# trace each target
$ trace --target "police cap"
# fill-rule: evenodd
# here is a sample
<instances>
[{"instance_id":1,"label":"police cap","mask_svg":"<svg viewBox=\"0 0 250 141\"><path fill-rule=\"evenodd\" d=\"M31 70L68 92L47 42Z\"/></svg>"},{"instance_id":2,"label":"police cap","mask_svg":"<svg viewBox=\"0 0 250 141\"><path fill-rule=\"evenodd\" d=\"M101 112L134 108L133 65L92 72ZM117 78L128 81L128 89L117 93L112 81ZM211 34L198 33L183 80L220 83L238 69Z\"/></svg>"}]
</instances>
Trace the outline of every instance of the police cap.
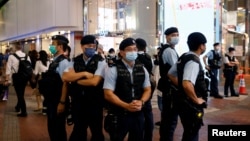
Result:
<instances>
[{"instance_id":1,"label":"police cap","mask_svg":"<svg viewBox=\"0 0 250 141\"><path fill-rule=\"evenodd\" d=\"M54 35L53 37L52 35L52 40L55 40L60 41L67 44L69 43L69 41L65 36L61 35Z\"/></svg>"}]
</instances>

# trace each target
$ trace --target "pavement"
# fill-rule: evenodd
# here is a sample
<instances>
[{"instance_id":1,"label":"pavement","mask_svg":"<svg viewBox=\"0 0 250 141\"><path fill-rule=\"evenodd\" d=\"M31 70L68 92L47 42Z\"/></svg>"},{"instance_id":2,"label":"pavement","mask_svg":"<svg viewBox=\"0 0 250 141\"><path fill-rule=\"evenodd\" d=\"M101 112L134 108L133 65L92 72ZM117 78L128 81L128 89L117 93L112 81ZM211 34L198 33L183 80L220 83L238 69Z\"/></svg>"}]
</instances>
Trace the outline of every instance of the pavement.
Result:
<instances>
[{"instance_id":1,"label":"pavement","mask_svg":"<svg viewBox=\"0 0 250 141\"><path fill-rule=\"evenodd\" d=\"M35 112L32 110L36 109L36 102L35 95L32 95L32 89L27 85L25 92L25 98L27 107L28 117L17 117L15 112L14 107L17 101L16 95L12 86L10 86L9 91L9 96L7 101L0 101L0 141L49 141L47 129L47 118L40 112ZM222 99L216 99L212 97L208 97L208 107L205 111L204 120L204 125L200 130L199 141L208 141L208 125L250 125L250 100L249 93L245 95L241 95L238 97L229 97ZM155 122L160 120L160 112L157 106L156 94L154 94L152 100L154 119ZM175 132L174 141L181 141L182 134L183 130L180 121L179 121ZM250 94L250 76L246 75L244 79L245 81L245 87ZM159 127L155 126L154 130L154 134L153 141L159 141ZM219 89L221 96L223 93L223 85L224 79L221 77ZM235 81L235 90L238 91L239 89L239 81L238 77ZM71 133L73 126L66 125L68 136ZM109 136L104 130L105 140L109 141ZM89 131L89 137L91 134Z\"/></svg>"}]
</instances>

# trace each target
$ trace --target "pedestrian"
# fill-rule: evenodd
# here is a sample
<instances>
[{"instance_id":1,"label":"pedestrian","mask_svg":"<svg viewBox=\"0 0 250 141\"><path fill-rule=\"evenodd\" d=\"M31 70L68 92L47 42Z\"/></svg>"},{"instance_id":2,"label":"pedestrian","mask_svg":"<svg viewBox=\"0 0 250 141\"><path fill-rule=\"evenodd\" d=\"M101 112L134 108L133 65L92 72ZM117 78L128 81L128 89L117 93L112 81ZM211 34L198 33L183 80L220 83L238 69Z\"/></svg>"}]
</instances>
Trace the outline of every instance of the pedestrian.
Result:
<instances>
[{"instance_id":1,"label":"pedestrian","mask_svg":"<svg viewBox=\"0 0 250 141\"><path fill-rule=\"evenodd\" d=\"M105 54L103 49L103 45L101 44L97 41L97 47L98 45L97 50L97 52L96 50L97 54L98 54L104 58L105 59L106 59Z\"/></svg>"},{"instance_id":2,"label":"pedestrian","mask_svg":"<svg viewBox=\"0 0 250 141\"><path fill-rule=\"evenodd\" d=\"M113 66L111 65L115 64L116 60L118 59L115 52L114 48L110 48L108 52L108 54L106 58L106 60L109 66Z\"/></svg>"},{"instance_id":3,"label":"pedestrian","mask_svg":"<svg viewBox=\"0 0 250 141\"><path fill-rule=\"evenodd\" d=\"M6 66L8 59L9 55L11 54L10 49L7 48L5 51L5 52L2 62L3 68L4 74L6 70Z\"/></svg>"},{"instance_id":4,"label":"pedestrian","mask_svg":"<svg viewBox=\"0 0 250 141\"><path fill-rule=\"evenodd\" d=\"M5 51L4 55L3 53L2 66L2 71L1 69L2 75L2 79L3 83L2 81L3 85L2 83L4 89L6 90L4 90L3 99L1 100L6 101L8 100L9 90L9 85L6 85L4 86L6 75L6 66L8 59L8 58L10 54L10 49L7 48Z\"/></svg>"},{"instance_id":5,"label":"pedestrian","mask_svg":"<svg viewBox=\"0 0 250 141\"><path fill-rule=\"evenodd\" d=\"M206 38L202 33L198 32L193 32L188 36L187 43L190 51L184 54L179 58L177 63L171 67L168 73L170 80L177 86L179 91L177 101L178 99L178 109L181 121L183 126L184 132L183 131L182 141L199 141L199 131L203 123L204 108L206 107L207 93L207 87L205 81L203 68L199 59L200 55L204 53L206 49L206 42L207 42Z\"/></svg>"},{"instance_id":6,"label":"pedestrian","mask_svg":"<svg viewBox=\"0 0 250 141\"><path fill-rule=\"evenodd\" d=\"M222 98L224 97L219 94L218 85L218 74L220 67L221 69L222 61L222 57L220 51L220 43L214 43L213 45L214 49L209 51L203 58L203 61L205 65L205 67L208 71L211 80L210 83L210 96L213 96L215 98Z\"/></svg>"},{"instance_id":7,"label":"pedestrian","mask_svg":"<svg viewBox=\"0 0 250 141\"><path fill-rule=\"evenodd\" d=\"M240 95L236 93L234 87L235 76L236 76L238 69L239 62L238 61L234 54L235 54L235 48L231 47L228 48L228 52L229 53L225 54L224 61L224 67L223 71L225 79L224 90L224 96L227 97L228 97L228 88L230 88L230 92L231 96L235 96L237 97Z\"/></svg>"},{"instance_id":8,"label":"pedestrian","mask_svg":"<svg viewBox=\"0 0 250 141\"><path fill-rule=\"evenodd\" d=\"M36 62L38 59L38 51L34 49L34 50L29 51L28 54L30 58L33 70L35 67Z\"/></svg>"},{"instance_id":9,"label":"pedestrian","mask_svg":"<svg viewBox=\"0 0 250 141\"><path fill-rule=\"evenodd\" d=\"M64 52L65 52L68 45L69 41L65 36L61 35L55 35L53 36L52 37L52 43L49 48L50 51L53 56L53 60L50 64L48 70L44 73L42 73L42 77L40 81L38 82L39 84L39 92L43 94L44 96L45 101L47 101L47 123L49 136L51 141L67 141L67 136L65 123L66 119L68 102L67 95L67 83L62 80L62 76L67 70L68 66L70 66L70 61L65 57Z\"/></svg>"},{"instance_id":10,"label":"pedestrian","mask_svg":"<svg viewBox=\"0 0 250 141\"><path fill-rule=\"evenodd\" d=\"M16 93L17 95L17 103L15 107L15 111L20 113L16 115L19 117L26 117L27 115L26 104L24 96L26 86L29 79L23 79L19 77L21 76L17 74L19 67L20 61L14 55L14 54L17 56L21 58L26 56L28 61L30 62L30 58L22 51L22 45L19 43L15 43L15 49L16 49L15 53L10 55L9 54L8 60L6 66L6 72L5 85L9 85L12 82ZM12 81L11 80L12 78Z\"/></svg>"},{"instance_id":11,"label":"pedestrian","mask_svg":"<svg viewBox=\"0 0 250 141\"><path fill-rule=\"evenodd\" d=\"M3 69L3 65L4 55L1 51L0 54L0 69L2 72Z\"/></svg>"},{"instance_id":12,"label":"pedestrian","mask_svg":"<svg viewBox=\"0 0 250 141\"><path fill-rule=\"evenodd\" d=\"M71 59L71 47L69 45L66 49L66 51L64 53L65 57L69 59L70 61Z\"/></svg>"},{"instance_id":13,"label":"pedestrian","mask_svg":"<svg viewBox=\"0 0 250 141\"><path fill-rule=\"evenodd\" d=\"M149 100L146 102L145 103L143 108L142 109L142 110L144 114L144 121L145 119L144 128L144 141L152 141L153 137L154 121L153 117L152 106L151 101L156 84L155 83L153 71L153 61L151 57L146 51L147 44L145 40L141 38L138 38L134 41L136 42L136 46L138 50L138 55L137 60L142 63L148 72L149 73L151 89L151 94Z\"/></svg>"},{"instance_id":14,"label":"pedestrian","mask_svg":"<svg viewBox=\"0 0 250 141\"><path fill-rule=\"evenodd\" d=\"M72 141L87 140L87 130L89 126L91 133L91 140L96 141L104 141L104 136L102 131L103 127L102 125L103 121L103 110L104 98L102 86L103 86L104 70L107 64L104 58L100 55L95 53L97 49L97 42L95 36L91 35L85 35L81 40L81 48L83 53L77 56L73 60L73 66L68 68L69 71L63 74L64 81L72 83L69 86L69 93L72 99L72 114L74 125L73 130L70 136L69 140Z\"/></svg>"},{"instance_id":15,"label":"pedestrian","mask_svg":"<svg viewBox=\"0 0 250 141\"><path fill-rule=\"evenodd\" d=\"M33 71L34 75L34 76L32 80L34 84L35 83L39 82L38 81L41 77L42 73L46 72L48 70L49 66L50 63L48 59L48 55L46 51L42 50L40 52L39 50L39 55L38 59L35 64L34 73ZM38 87L38 86L36 83L36 88L35 86L33 93L36 97L37 103L37 109L33 110L36 112L42 111L42 112L45 116L46 112L47 106L45 99L44 100L43 102L42 99L42 94L39 92Z\"/></svg>"},{"instance_id":16,"label":"pedestrian","mask_svg":"<svg viewBox=\"0 0 250 141\"><path fill-rule=\"evenodd\" d=\"M142 109L145 102L147 102L150 97L151 93L151 88L149 79L149 75L147 71L140 62L136 61L137 55L138 57L136 43L133 38L126 38L120 43L119 47L119 51L121 59L117 60L116 64L106 69L105 73L104 86L103 86L105 98L109 103L108 110L108 114L105 118L105 130L108 131L111 141L123 141L128 132L128 141L143 141L144 125L144 115Z\"/></svg>"},{"instance_id":17,"label":"pedestrian","mask_svg":"<svg viewBox=\"0 0 250 141\"><path fill-rule=\"evenodd\" d=\"M170 69L172 65L177 62L179 56L175 49L175 45L177 45L179 41L179 32L177 28L175 27L171 27L167 29L166 29L164 33L166 38L167 43L161 47L160 51L159 52L159 64L160 78L158 84L158 88L162 93L162 107L160 129L160 141L173 141L174 132L176 128L178 120L178 114L174 104L175 98L177 91L175 88L170 86L174 84L172 84L167 76L167 73L169 69Z\"/></svg>"},{"instance_id":18,"label":"pedestrian","mask_svg":"<svg viewBox=\"0 0 250 141\"><path fill-rule=\"evenodd\" d=\"M158 47L157 50L157 54L154 55L154 65L153 69L154 79L156 83L156 87L157 89L159 78L160 78L159 69L159 59L158 55L160 50L160 47ZM155 92L157 95L157 104L160 111L160 115L162 111L162 92L160 90L156 89L155 88ZM160 126L160 123L162 122L159 121L155 122L156 127L157 126Z\"/></svg>"},{"instance_id":19,"label":"pedestrian","mask_svg":"<svg viewBox=\"0 0 250 141\"><path fill-rule=\"evenodd\" d=\"M35 50L31 50L28 52L28 56L30 57L32 69L34 70L35 68L36 63L38 59L39 53L38 54L37 50L33 49ZM29 80L29 84L33 90L33 94L35 90L36 92L35 87L36 89L36 81L32 81L35 79L32 80L32 79ZM34 77L34 76L35 75L31 76Z\"/></svg>"}]
</instances>

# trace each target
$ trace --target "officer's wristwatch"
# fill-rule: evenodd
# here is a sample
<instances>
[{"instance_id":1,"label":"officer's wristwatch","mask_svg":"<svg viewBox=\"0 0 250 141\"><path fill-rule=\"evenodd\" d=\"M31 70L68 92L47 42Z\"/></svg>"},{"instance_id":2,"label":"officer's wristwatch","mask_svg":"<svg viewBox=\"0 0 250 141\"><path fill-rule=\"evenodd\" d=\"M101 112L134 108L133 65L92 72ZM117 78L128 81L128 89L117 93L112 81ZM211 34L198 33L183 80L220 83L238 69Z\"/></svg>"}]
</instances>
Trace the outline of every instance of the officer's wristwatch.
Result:
<instances>
[{"instance_id":1,"label":"officer's wristwatch","mask_svg":"<svg viewBox=\"0 0 250 141\"><path fill-rule=\"evenodd\" d=\"M142 104L142 108L144 106L144 102L145 101L141 100Z\"/></svg>"},{"instance_id":2,"label":"officer's wristwatch","mask_svg":"<svg viewBox=\"0 0 250 141\"><path fill-rule=\"evenodd\" d=\"M58 102L64 105L66 103L63 101Z\"/></svg>"}]
</instances>

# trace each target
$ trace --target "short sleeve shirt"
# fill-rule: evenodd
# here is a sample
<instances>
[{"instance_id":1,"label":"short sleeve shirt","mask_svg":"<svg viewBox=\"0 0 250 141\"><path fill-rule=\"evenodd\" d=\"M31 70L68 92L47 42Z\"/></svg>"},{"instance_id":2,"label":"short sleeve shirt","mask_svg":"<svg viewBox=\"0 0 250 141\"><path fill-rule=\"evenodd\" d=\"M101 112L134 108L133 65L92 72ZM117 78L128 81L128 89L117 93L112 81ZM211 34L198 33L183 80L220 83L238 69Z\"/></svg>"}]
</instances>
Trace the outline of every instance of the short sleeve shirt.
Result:
<instances>
[{"instance_id":1,"label":"short sleeve shirt","mask_svg":"<svg viewBox=\"0 0 250 141\"><path fill-rule=\"evenodd\" d=\"M167 63L171 65L171 66L175 64L177 62L178 58L178 56L175 50L169 47L167 48L163 51L162 57L164 65L165 64Z\"/></svg>"},{"instance_id":2,"label":"short sleeve shirt","mask_svg":"<svg viewBox=\"0 0 250 141\"><path fill-rule=\"evenodd\" d=\"M195 84L196 82L197 77L199 73L199 64L196 62L191 60L187 62L184 67L183 80L186 80L192 82L192 84ZM177 63L173 65L170 69L168 73L172 75L177 77L178 76L177 71ZM192 52L188 52L188 54L193 54L197 55L196 54Z\"/></svg>"},{"instance_id":3,"label":"short sleeve shirt","mask_svg":"<svg viewBox=\"0 0 250 141\"><path fill-rule=\"evenodd\" d=\"M101 76L103 79L105 74L105 69L107 65L106 61L104 60L100 61L98 61L97 68L97 69L94 74L95 75ZM66 69L65 71L67 72L69 68L73 68L74 64L74 62L70 62L70 64ZM88 62L89 62L91 58L87 59L89 60L85 60L85 61L86 66Z\"/></svg>"},{"instance_id":4,"label":"short sleeve shirt","mask_svg":"<svg viewBox=\"0 0 250 141\"><path fill-rule=\"evenodd\" d=\"M109 89L113 91L115 90L116 83L117 77L117 69L114 65L114 67L108 67L105 72L104 86L102 87L105 89ZM144 67L145 75L145 79L143 84L143 88L150 86L149 75L146 69ZM130 67L123 61L127 67L127 68L130 73L131 78L132 76L132 74L133 68ZM132 80L134 79L130 79Z\"/></svg>"}]
</instances>

